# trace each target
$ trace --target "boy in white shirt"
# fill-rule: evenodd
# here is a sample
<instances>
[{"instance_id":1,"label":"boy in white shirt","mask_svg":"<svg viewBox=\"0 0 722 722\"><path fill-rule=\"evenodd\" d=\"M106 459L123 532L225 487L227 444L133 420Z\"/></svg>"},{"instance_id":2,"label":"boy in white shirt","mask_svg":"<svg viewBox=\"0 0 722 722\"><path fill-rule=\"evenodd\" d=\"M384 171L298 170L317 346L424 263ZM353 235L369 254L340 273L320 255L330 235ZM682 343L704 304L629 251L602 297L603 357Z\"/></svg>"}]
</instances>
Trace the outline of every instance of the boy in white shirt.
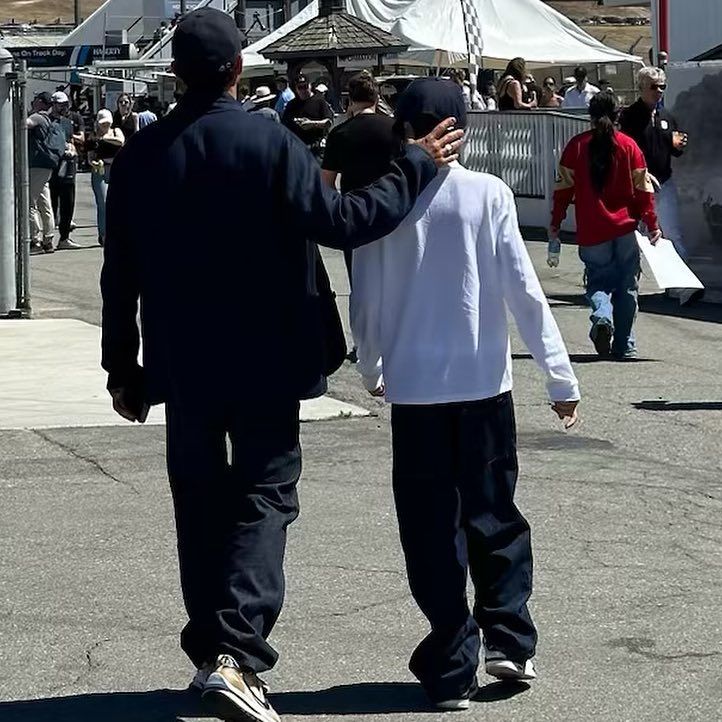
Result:
<instances>
[{"instance_id":1,"label":"boy in white shirt","mask_svg":"<svg viewBox=\"0 0 722 722\"><path fill-rule=\"evenodd\" d=\"M457 164L442 172L422 194L413 212L390 237L355 252L351 312L353 334L358 345L359 367L367 390L393 404L393 488L411 592L431 624L431 631L414 652L409 666L439 709L466 709L476 690L482 629L487 673L499 678L525 680L536 677L533 662L537 634L526 605L532 590L532 557L529 526L512 499L518 475L507 306L514 316L523 339L544 372L554 411L570 426L575 422L580 390L565 347L521 237L512 192L498 177L474 173ZM396 119L409 135L421 137L442 118L452 116L467 124L461 88L440 78L417 79L398 100ZM470 572L477 593L472 615L466 599L466 572Z\"/></svg>"}]
</instances>

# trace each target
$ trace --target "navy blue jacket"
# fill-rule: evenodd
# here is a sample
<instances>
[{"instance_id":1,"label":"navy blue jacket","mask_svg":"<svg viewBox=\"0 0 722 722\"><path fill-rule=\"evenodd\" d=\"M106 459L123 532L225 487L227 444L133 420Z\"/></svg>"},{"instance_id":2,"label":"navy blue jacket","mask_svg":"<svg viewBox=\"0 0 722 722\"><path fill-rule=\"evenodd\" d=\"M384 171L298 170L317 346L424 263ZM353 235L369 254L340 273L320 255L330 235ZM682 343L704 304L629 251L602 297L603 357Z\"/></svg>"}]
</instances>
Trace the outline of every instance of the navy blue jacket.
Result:
<instances>
[{"instance_id":1,"label":"navy blue jacket","mask_svg":"<svg viewBox=\"0 0 722 722\"><path fill-rule=\"evenodd\" d=\"M108 389L143 384L145 398L153 404L194 394L199 398L298 399L314 397L325 392L322 312L312 278L317 253L313 243L338 249L353 249L390 233L411 210L419 194L437 174L435 164L422 149L410 146L388 176L369 188L343 196L324 187L317 162L303 144L285 128L248 113L230 96L212 99L188 94L171 114L136 134L113 162L107 201L107 224L101 286L103 301L102 366L109 373ZM139 300L143 343L143 369L137 364L139 333L136 321Z\"/></svg>"}]
</instances>

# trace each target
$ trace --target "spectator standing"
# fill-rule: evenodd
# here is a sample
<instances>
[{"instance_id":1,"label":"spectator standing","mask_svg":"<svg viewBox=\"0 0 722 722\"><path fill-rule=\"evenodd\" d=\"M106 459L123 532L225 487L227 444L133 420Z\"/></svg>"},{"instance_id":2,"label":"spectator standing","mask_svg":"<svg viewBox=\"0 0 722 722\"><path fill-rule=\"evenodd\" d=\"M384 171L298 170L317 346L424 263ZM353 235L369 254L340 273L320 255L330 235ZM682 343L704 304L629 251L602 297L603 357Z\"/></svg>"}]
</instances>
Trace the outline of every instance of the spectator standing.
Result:
<instances>
[{"instance_id":1,"label":"spectator standing","mask_svg":"<svg viewBox=\"0 0 722 722\"><path fill-rule=\"evenodd\" d=\"M565 346L525 247L517 221L514 194L501 180L490 175L472 172L455 163L439 174L400 227L375 246L359 249L354 260L354 285L351 301L353 330L359 346L359 367L366 390L392 404L393 490L409 582L414 597L432 630L413 652L409 666L439 710L465 710L476 691L482 629L486 673L504 680L533 680L537 633L527 606L532 590L532 551L529 525L513 501L518 475L507 308L512 312L522 337L545 375L553 409L570 427L576 420L579 389ZM450 82L430 78L414 81L400 98L395 112L399 124L420 138L439 118L452 113L462 128L467 120L462 95ZM467 600L467 577L469 570L476 591L472 615Z\"/></svg>"},{"instance_id":2,"label":"spectator standing","mask_svg":"<svg viewBox=\"0 0 722 722\"><path fill-rule=\"evenodd\" d=\"M54 124L50 116L50 110L52 106L52 96L44 91L35 97L31 106L33 111L27 120L29 159L29 184L31 228L32 239L31 244L31 252L54 253L54 243L55 221L49 184L53 170L57 168L66 151L65 135L60 127Z\"/></svg>"},{"instance_id":3,"label":"spectator standing","mask_svg":"<svg viewBox=\"0 0 722 722\"><path fill-rule=\"evenodd\" d=\"M517 57L510 61L499 84L498 95L498 104L501 111L528 109L537 108L537 99L529 94L526 88L527 77L526 62L523 58Z\"/></svg>"},{"instance_id":4,"label":"spectator standing","mask_svg":"<svg viewBox=\"0 0 722 722\"><path fill-rule=\"evenodd\" d=\"M277 91L277 99L275 109L281 119L283 117L285 110L289 102L295 98L295 95L289 86L288 79L284 76L280 76L275 80Z\"/></svg>"},{"instance_id":5,"label":"spectator standing","mask_svg":"<svg viewBox=\"0 0 722 722\"><path fill-rule=\"evenodd\" d=\"M560 108L564 99L556 93L556 80L550 76L544 79L541 94L539 106L543 108Z\"/></svg>"},{"instance_id":6,"label":"spectator standing","mask_svg":"<svg viewBox=\"0 0 722 722\"><path fill-rule=\"evenodd\" d=\"M139 122L138 113L133 111L133 102L131 98L128 94L124 93L118 97L116 111L113 116L113 127L121 131L126 142L139 130Z\"/></svg>"},{"instance_id":7,"label":"spectator standing","mask_svg":"<svg viewBox=\"0 0 722 722\"><path fill-rule=\"evenodd\" d=\"M59 233L59 239L56 250L68 250L81 247L69 238L73 227L73 219L75 207L76 187L76 179L78 164L78 146L84 139L79 114L70 112L70 100L64 92L58 91L52 95L53 104L51 117L63 130L66 143L66 150L59 164L52 172L49 184L54 216L57 222Z\"/></svg>"},{"instance_id":8,"label":"spectator standing","mask_svg":"<svg viewBox=\"0 0 722 722\"><path fill-rule=\"evenodd\" d=\"M97 115L95 133L88 142L89 157L91 166L91 182L96 204L98 236L98 245L103 246L105 241L106 231L106 201L112 164L119 151L124 144L125 140L122 130L113 126L113 117L109 110L101 109Z\"/></svg>"},{"instance_id":9,"label":"spectator standing","mask_svg":"<svg viewBox=\"0 0 722 722\"><path fill-rule=\"evenodd\" d=\"M601 91L600 89L588 82L588 74L586 68L579 66L574 71L575 84L566 91L562 104L562 107L566 109L585 109L589 107L592 98Z\"/></svg>"},{"instance_id":10,"label":"spectator standing","mask_svg":"<svg viewBox=\"0 0 722 722\"><path fill-rule=\"evenodd\" d=\"M322 93L313 94L308 79L304 76L299 76L296 81L295 88L296 97L288 103L281 122L304 142L318 160L322 159L325 138L331 127L334 113L326 101Z\"/></svg>"},{"instance_id":11,"label":"spectator standing","mask_svg":"<svg viewBox=\"0 0 722 722\"><path fill-rule=\"evenodd\" d=\"M498 110L497 93L497 89L494 82L487 82L482 92L482 97L487 111L494 111Z\"/></svg>"},{"instance_id":12,"label":"spectator standing","mask_svg":"<svg viewBox=\"0 0 722 722\"><path fill-rule=\"evenodd\" d=\"M192 686L203 689L203 701L224 719L279 722L258 675L274 666L279 656L267 640L280 613L284 592L283 566L287 529L299 513L297 486L300 474L299 400L324 394L330 373L324 310L314 277L318 249L308 239L341 249L373 241L397 226L436 173L435 161L442 166L456 157L458 134L443 135L454 120L448 119L417 147L409 147L387 176L363 192L346 198L325 188L318 163L286 129L246 113L234 97L242 67L241 40L232 16L204 7L180 19L173 38L174 70L189 88L171 115L146 129L116 158L108 200L108 231L101 281L103 301L103 362L115 410L129 421L143 421L149 404L166 403L168 468L175 509L182 589L189 620L181 636L182 646L199 670ZM207 315L197 298L213 296L216 312ZM140 333L136 322L139 302L143 308ZM288 364L286 349L294 348L294 363ZM142 333L143 368L137 364ZM173 206L175 213L158 212Z\"/></svg>"},{"instance_id":13,"label":"spectator standing","mask_svg":"<svg viewBox=\"0 0 722 722\"><path fill-rule=\"evenodd\" d=\"M638 306L638 280L640 273L640 253L635 234L641 219L645 224L653 244L661 237L655 211L654 192L642 151L632 138L614 129L618 114L617 100L610 94L595 94L590 103L592 130L574 137L563 151L555 190L551 226L549 232L550 240L558 239L561 224L571 203L575 202L579 255L586 268L586 294L592 309L590 337L598 354L603 358L611 355L620 360L634 360L638 355L633 328ZM550 255L549 265L558 265L558 259Z\"/></svg>"},{"instance_id":14,"label":"spectator standing","mask_svg":"<svg viewBox=\"0 0 722 722\"><path fill-rule=\"evenodd\" d=\"M157 122L158 118L151 108L151 101L146 95L138 99L138 107L139 111L138 116L138 129L140 130L155 122Z\"/></svg>"},{"instance_id":15,"label":"spectator standing","mask_svg":"<svg viewBox=\"0 0 722 722\"><path fill-rule=\"evenodd\" d=\"M260 117L263 117L276 123L280 123L280 118L278 114L272 106L277 96L271 93L271 89L267 86L259 86L256 90L254 96L249 100L250 108L250 112Z\"/></svg>"},{"instance_id":16,"label":"spectator standing","mask_svg":"<svg viewBox=\"0 0 722 722\"><path fill-rule=\"evenodd\" d=\"M674 116L661 105L666 89L666 74L660 68L646 67L638 72L638 84L640 96L636 102L622 111L620 118L620 128L637 142L645 157L649 171L656 183L656 198L657 212L664 235L673 243L679 255L684 259L688 255L680 222L678 192L673 176L672 157L681 157L688 143L687 135L681 132Z\"/></svg>"}]
</instances>

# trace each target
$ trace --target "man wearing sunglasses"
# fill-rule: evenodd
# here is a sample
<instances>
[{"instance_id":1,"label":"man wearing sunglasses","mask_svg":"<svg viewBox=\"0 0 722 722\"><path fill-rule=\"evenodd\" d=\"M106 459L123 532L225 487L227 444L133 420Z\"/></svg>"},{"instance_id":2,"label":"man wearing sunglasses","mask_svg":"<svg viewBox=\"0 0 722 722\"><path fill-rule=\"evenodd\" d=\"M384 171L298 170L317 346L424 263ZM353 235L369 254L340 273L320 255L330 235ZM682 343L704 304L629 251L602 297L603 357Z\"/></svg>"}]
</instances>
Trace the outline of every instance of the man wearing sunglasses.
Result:
<instances>
[{"instance_id":1,"label":"man wearing sunglasses","mask_svg":"<svg viewBox=\"0 0 722 722\"><path fill-rule=\"evenodd\" d=\"M687 256L679 216L677 188L672 177L672 157L682 156L688 142L687 135L679 130L676 120L663 106L662 102L667 85L665 71L655 67L645 67L638 72L639 99L620 114L620 129L635 140L642 150L650 173L655 182L657 214L664 236L672 241L679 255L683 258Z\"/></svg>"}]
</instances>

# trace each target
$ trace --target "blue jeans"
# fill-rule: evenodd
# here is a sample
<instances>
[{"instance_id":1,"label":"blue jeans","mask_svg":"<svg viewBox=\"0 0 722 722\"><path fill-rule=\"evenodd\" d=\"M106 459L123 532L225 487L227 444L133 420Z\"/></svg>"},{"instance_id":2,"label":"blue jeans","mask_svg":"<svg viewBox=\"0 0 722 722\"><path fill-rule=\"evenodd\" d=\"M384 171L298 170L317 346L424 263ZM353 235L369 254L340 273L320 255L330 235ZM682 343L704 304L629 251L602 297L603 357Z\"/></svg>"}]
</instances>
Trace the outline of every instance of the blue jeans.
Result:
<instances>
[{"instance_id":1,"label":"blue jeans","mask_svg":"<svg viewBox=\"0 0 722 722\"><path fill-rule=\"evenodd\" d=\"M105 239L106 225L106 201L109 178L110 178L110 165L106 164L103 173L91 172L91 183L96 202L98 234L100 238Z\"/></svg>"},{"instance_id":2,"label":"blue jeans","mask_svg":"<svg viewBox=\"0 0 722 722\"><path fill-rule=\"evenodd\" d=\"M591 320L594 328L599 324L607 324L613 327L613 338L612 351L616 356L635 350L635 343L633 327L638 307L638 281L641 270L639 248L634 234L630 234L598 245L579 247L579 255L586 268L586 282L587 298L592 309Z\"/></svg>"}]
</instances>

